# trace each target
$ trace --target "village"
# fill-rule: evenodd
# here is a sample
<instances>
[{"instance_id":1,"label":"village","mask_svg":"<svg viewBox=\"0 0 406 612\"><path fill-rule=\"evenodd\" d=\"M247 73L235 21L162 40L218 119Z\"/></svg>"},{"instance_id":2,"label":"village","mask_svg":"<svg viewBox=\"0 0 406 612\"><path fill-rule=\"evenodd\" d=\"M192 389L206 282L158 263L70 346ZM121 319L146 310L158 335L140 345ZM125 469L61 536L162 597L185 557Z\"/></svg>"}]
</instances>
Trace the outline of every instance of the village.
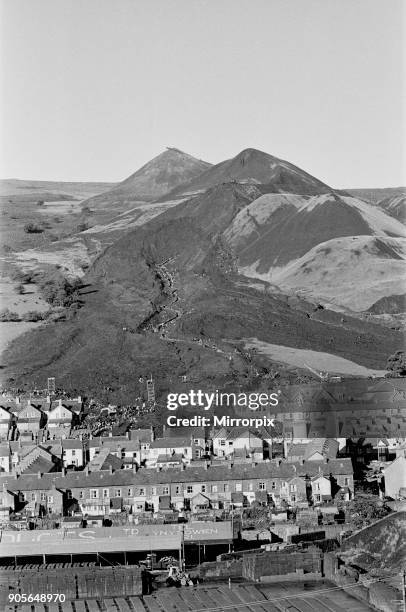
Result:
<instances>
[{"instance_id":1,"label":"village","mask_svg":"<svg viewBox=\"0 0 406 612\"><path fill-rule=\"evenodd\" d=\"M40 568L48 569L41 580L64 581L63 572L73 572L77 587L67 598L80 598L79 582L85 580L83 598L91 592L102 601L106 591L132 602L135 594L149 611L161 601L160 588L165 577L167 586L224 580L290 581L289 592L312 579L315 589L325 579L364 591L369 602L380 601L383 593L375 588L376 577L397 594L399 574L381 565L364 551L371 545L389 555L376 528L383 520L386 532L399 539L406 503L406 466L405 403L400 379L388 387L387 381L377 383L376 418L370 397L368 413L358 400L336 412L317 405L325 392L317 392L311 408L305 398L310 389L294 390L285 404L271 409L269 426L168 426L162 414L151 376L133 406L106 405L80 395L72 397L56 387L54 378L48 379L45 390L26 393L4 390L0 397L0 572L6 586L0 593L3 601L8 592L23 593L27 579L34 590L48 592L51 584L39 586ZM343 435L369 426L376 419L403 435L380 436ZM118 577L126 567L131 573L131 583ZM128 609L119 597L112 609ZM234 592L242 598L244 586ZM386 413L381 405L391 402ZM93 600L86 599L90 611Z\"/></svg>"},{"instance_id":2,"label":"village","mask_svg":"<svg viewBox=\"0 0 406 612\"><path fill-rule=\"evenodd\" d=\"M406 498L406 437L318 437L306 434L299 413L295 413L294 425L280 413L274 415L272 426L244 427L137 427L137 418L118 434L111 428L96 436L94 423L86 418L90 408L81 396L70 398L56 393L54 379L49 379L47 389L42 393L23 397L5 393L0 397L0 476L2 500L0 514L3 527L14 525L41 525L37 519L52 518L56 526L73 519L103 525L108 521L133 522L155 519L176 522L179 516L230 511L258 506L269 508L274 519L280 522L290 516L311 511L317 523L321 514L337 515L342 505L353 500L357 492L373 491L381 498L396 500ZM140 411L153 411L156 402L153 379L147 381L145 401ZM114 420L117 407L109 406L98 411Z\"/></svg>"}]
</instances>

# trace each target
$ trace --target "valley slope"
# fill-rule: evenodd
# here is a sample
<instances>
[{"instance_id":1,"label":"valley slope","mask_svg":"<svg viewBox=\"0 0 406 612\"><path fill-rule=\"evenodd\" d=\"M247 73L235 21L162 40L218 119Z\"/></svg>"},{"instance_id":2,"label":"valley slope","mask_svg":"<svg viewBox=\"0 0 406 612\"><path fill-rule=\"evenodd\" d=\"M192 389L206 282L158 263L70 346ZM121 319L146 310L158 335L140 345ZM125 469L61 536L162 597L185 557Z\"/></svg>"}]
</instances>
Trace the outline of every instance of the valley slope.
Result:
<instances>
[{"instance_id":1,"label":"valley slope","mask_svg":"<svg viewBox=\"0 0 406 612\"><path fill-rule=\"evenodd\" d=\"M373 370L384 370L388 356L403 347L403 333L366 319L374 315L354 316L355 311L365 311L384 296L399 294L405 251L405 226L376 207L343 192L339 193L295 166L260 151L246 149L231 160L203 169L199 176L189 178L157 200L131 205L134 186L121 198L114 189L87 202L97 210L116 209L116 216L81 233L94 240L104 238L103 246L84 276L81 295L84 305L73 318L62 323L51 323L17 340L4 355L3 381L22 385L54 374L65 388L102 389L116 399L130 398L138 388L138 377L154 372L159 378L159 391L174 390L185 375L199 387L260 387L270 376L296 380L300 370L246 349L252 339L266 344L334 355ZM172 181L156 179L162 156L153 166L150 197ZM177 164L185 162L184 154L172 150L165 153L169 175L174 155ZM195 163L186 158L186 169L173 179L178 183ZM146 164L139 172L144 181Z\"/></svg>"}]
</instances>

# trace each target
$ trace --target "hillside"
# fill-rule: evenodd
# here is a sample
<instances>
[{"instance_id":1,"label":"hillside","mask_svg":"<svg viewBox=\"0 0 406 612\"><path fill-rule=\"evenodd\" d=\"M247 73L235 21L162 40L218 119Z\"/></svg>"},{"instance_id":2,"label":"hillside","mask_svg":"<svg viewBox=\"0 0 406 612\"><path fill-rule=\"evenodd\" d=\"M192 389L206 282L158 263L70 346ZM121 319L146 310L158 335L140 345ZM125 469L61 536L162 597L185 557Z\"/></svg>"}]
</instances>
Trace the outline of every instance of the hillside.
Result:
<instances>
[{"instance_id":1,"label":"hillside","mask_svg":"<svg viewBox=\"0 0 406 612\"><path fill-rule=\"evenodd\" d=\"M174 148L169 148L148 162L133 174L124 180L112 189L96 197L89 200L86 204L91 207L97 207L109 204L114 206L118 203L128 202L153 201L168 193L180 185L197 177L212 165L207 162L203 161Z\"/></svg>"},{"instance_id":2,"label":"hillside","mask_svg":"<svg viewBox=\"0 0 406 612\"><path fill-rule=\"evenodd\" d=\"M344 557L356 565L363 567L368 570L380 568L399 570L404 566L406 551L406 531L405 526L406 512L395 512L360 531L344 541L342 548Z\"/></svg>"},{"instance_id":3,"label":"hillside","mask_svg":"<svg viewBox=\"0 0 406 612\"><path fill-rule=\"evenodd\" d=\"M363 311L369 309L377 300L396 292L405 283L406 238L386 238L361 235L363 236L351 236L329 240L320 244L308 251L305 255L283 267L269 271L267 279L278 286L283 291L295 290L308 297L315 297L327 304L348 308L354 311ZM255 270L246 268L244 273L256 275Z\"/></svg>"},{"instance_id":4,"label":"hillside","mask_svg":"<svg viewBox=\"0 0 406 612\"><path fill-rule=\"evenodd\" d=\"M386 188L346 188L345 192L350 194L357 198L359 198L369 202L373 204L378 204L382 200L394 196L406 193L406 187L388 187Z\"/></svg>"},{"instance_id":5,"label":"hillside","mask_svg":"<svg viewBox=\"0 0 406 612\"><path fill-rule=\"evenodd\" d=\"M229 182L251 183L260 187L262 193L282 193L315 194L324 193L330 190L329 187L309 174L290 163L256 149L249 148L244 150L231 159L222 162L211 167L202 173L197 178L192 179L175 189L170 195L191 194L198 193L217 185Z\"/></svg>"},{"instance_id":6,"label":"hillside","mask_svg":"<svg viewBox=\"0 0 406 612\"><path fill-rule=\"evenodd\" d=\"M11 198L15 195L18 200L24 199L27 200L31 197L36 197L37 199L54 200L60 199L64 195L66 200L68 195L73 198L82 200L101 193L115 187L116 183L100 182L77 182L55 181L36 181L13 179L0 180L0 197L6 197ZM45 198L43 194L46 194Z\"/></svg>"},{"instance_id":7,"label":"hillside","mask_svg":"<svg viewBox=\"0 0 406 612\"><path fill-rule=\"evenodd\" d=\"M397 219L403 223L406 223L406 191L402 194L393 195L383 199L378 202L378 206L388 214Z\"/></svg>"},{"instance_id":8,"label":"hillside","mask_svg":"<svg viewBox=\"0 0 406 612\"><path fill-rule=\"evenodd\" d=\"M334 364L334 371L346 373L353 368L364 377L385 370L387 357L404 346L403 334L374 317L373 312L355 318L353 313L367 310L378 300L400 293L406 250L406 229L400 222L377 207L343 192L339 193L293 165L260 151L248 148L231 159L212 167L172 148L151 161L116 188L84 202L80 209L90 227L54 244L13 253L14 260L31 267L53 262L63 271L83 274L82 308L60 323L50 323L16 340L5 352L1 380L23 385L54 374L66 388L97 390L121 399L137 392L139 376L159 372L160 392L174 388L182 375L202 386L236 385L246 387L266 384L266 379L258 379L258 372L278 370L278 375L291 381L303 375L302 356ZM253 355L245 349L250 338L267 349ZM166 191L164 196L153 202L154 195ZM380 311L389 303L381 300ZM132 200L143 195L144 201Z\"/></svg>"},{"instance_id":9,"label":"hillside","mask_svg":"<svg viewBox=\"0 0 406 612\"><path fill-rule=\"evenodd\" d=\"M255 200L238 213L225 232L225 237L236 255L240 272L249 277L257 278L277 286L283 291L299 291L310 297L358 311L368 309L378 298L395 293L404 280L405 240L406 234L404 226L378 209L362 201L330 192L319 196L300 196L296 194L266 194ZM380 238L373 241L372 235Z\"/></svg>"},{"instance_id":10,"label":"hillside","mask_svg":"<svg viewBox=\"0 0 406 612\"><path fill-rule=\"evenodd\" d=\"M73 320L63 323L51 324L16 341L6 353L2 377L23 383L53 374L68 387L106 388L125 396L135 392L138 375L159 371L160 390L172 388L183 373L199 385L252 384L256 365L236 349L242 339L253 337L274 344L326 352L344 357L369 368L383 369L389 355L403 343L400 333L348 317L343 325L341 314L331 312L326 316L318 315L316 306L302 301L298 310L281 296L253 288L236 272L236 260L222 234L234 217L258 195L256 187L227 183L166 211L143 226L127 233L98 257L84 279L87 286L82 295L85 304ZM258 363L271 363L262 356Z\"/></svg>"}]
</instances>

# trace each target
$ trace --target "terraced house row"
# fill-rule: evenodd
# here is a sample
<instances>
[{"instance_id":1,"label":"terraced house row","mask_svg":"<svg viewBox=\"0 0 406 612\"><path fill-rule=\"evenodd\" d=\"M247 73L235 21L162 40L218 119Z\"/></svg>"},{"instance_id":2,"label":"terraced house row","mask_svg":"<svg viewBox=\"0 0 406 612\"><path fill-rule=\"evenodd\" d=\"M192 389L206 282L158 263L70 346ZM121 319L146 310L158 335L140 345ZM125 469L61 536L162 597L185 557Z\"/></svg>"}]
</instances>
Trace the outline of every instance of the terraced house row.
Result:
<instances>
[{"instance_id":1,"label":"terraced house row","mask_svg":"<svg viewBox=\"0 0 406 612\"><path fill-rule=\"evenodd\" d=\"M351 460L347 458L322 461L313 461L293 463L274 461L255 464L234 464L215 466L175 468L170 470L116 470L111 469L91 472L87 469L81 472L22 475L18 477L2 476L0 482L2 510L26 511L33 516L52 514L69 516L77 512L90 515L108 515L126 510L130 512L188 510L195 512L211 508L224 509L246 505L255 501L277 507L311 501L316 505L338 496L345 500L351 499L354 493L353 470Z\"/></svg>"}]
</instances>

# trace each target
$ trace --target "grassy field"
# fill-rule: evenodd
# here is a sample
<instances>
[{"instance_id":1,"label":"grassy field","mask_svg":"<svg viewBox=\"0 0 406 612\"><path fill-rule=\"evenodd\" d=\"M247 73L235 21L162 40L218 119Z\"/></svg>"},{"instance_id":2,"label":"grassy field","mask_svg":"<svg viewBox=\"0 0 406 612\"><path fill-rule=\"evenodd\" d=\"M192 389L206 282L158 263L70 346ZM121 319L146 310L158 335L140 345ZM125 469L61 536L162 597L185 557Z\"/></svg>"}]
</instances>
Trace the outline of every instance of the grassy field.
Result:
<instances>
[{"instance_id":1,"label":"grassy field","mask_svg":"<svg viewBox=\"0 0 406 612\"><path fill-rule=\"evenodd\" d=\"M283 363L291 365L295 367L306 369L306 364L318 371L325 370L331 374L359 376L384 376L387 371L365 367L345 358L325 352L303 349L294 348L260 341L256 338L251 338L244 341L247 348L254 348L260 353L269 357L271 361Z\"/></svg>"}]
</instances>

